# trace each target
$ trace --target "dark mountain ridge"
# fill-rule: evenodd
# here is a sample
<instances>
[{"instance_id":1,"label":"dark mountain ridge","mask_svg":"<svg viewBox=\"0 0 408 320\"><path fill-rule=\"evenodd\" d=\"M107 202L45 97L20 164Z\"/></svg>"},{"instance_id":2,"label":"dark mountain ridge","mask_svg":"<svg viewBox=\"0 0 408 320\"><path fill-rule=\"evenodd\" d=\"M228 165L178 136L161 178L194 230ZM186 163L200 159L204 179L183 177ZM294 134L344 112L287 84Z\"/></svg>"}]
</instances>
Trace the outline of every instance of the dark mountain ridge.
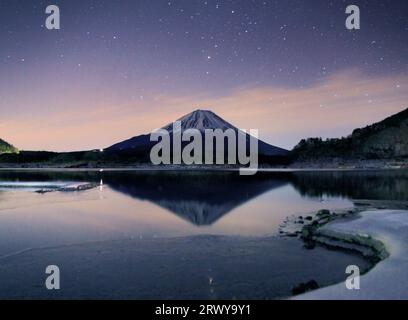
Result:
<instances>
[{"instance_id":1,"label":"dark mountain ridge","mask_svg":"<svg viewBox=\"0 0 408 320\"><path fill-rule=\"evenodd\" d=\"M0 154L9 153L18 153L18 149L16 148L12 145L5 141L1 139L0 140Z\"/></svg>"},{"instance_id":2,"label":"dark mountain ridge","mask_svg":"<svg viewBox=\"0 0 408 320\"><path fill-rule=\"evenodd\" d=\"M292 157L296 160L308 160L330 158L357 159L408 159L408 108L379 122L365 127L354 130L351 135L341 138L335 139L310 138L301 140L297 146L291 151Z\"/></svg>"}]
</instances>

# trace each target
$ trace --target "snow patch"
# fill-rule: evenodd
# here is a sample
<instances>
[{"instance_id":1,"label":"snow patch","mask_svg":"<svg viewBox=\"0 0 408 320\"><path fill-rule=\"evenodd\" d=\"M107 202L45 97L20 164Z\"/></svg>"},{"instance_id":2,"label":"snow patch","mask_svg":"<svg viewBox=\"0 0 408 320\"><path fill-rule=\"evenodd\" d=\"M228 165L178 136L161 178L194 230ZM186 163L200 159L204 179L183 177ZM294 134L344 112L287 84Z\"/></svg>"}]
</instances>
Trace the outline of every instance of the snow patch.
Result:
<instances>
[{"instance_id":1,"label":"snow patch","mask_svg":"<svg viewBox=\"0 0 408 320\"><path fill-rule=\"evenodd\" d=\"M379 263L365 275L361 276L360 283L360 290L348 290L344 282L294 297L294 299L315 300L315 299L330 300L335 299L358 300L366 300L370 299L379 300L385 299L400 300L408 300L408 211L404 210L379 210L377 211L366 211L361 213L361 217L355 220L339 221L335 221L322 227L322 231L328 233L343 234L345 238L355 235L360 235L365 234L382 242L390 256ZM345 280L347 276L345 273Z\"/></svg>"}]
</instances>

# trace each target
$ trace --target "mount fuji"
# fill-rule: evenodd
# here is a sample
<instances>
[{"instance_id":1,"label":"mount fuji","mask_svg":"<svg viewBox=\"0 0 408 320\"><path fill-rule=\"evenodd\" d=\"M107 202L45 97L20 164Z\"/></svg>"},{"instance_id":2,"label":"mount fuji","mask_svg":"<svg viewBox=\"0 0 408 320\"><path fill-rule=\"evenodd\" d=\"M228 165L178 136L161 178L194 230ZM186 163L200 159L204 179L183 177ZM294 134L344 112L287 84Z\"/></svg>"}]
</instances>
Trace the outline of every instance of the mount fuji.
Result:
<instances>
[{"instance_id":1,"label":"mount fuji","mask_svg":"<svg viewBox=\"0 0 408 320\"><path fill-rule=\"evenodd\" d=\"M217 115L213 112L208 110L196 110L176 120L181 123L181 130L182 132L188 129L196 129L202 132L204 134L205 129L220 129L224 131L230 129L239 132L240 130ZM118 143L113 145L106 149L106 151L111 152L139 153L150 152L151 148L158 142L150 141L150 134L143 134ZM288 155L288 151L284 149L269 144L261 140L257 139L258 143L258 153L260 156L271 157L284 157ZM173 122L161 128L166 130L171 134L173 130ZM247 134L247 141L249 141L249 135Z\"/></svg>"}]
</instances>

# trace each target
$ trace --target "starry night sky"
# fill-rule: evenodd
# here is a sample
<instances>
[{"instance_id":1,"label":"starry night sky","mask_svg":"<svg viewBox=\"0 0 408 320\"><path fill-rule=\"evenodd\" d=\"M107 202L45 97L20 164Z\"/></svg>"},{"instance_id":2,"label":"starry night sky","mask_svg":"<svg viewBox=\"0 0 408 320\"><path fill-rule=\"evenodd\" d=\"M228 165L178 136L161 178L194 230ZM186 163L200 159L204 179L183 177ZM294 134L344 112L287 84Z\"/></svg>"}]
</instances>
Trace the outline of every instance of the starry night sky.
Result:
<instances>
[{"instance_id":1,"label":"starry night sky","mask_svg":"<svg viewBox=\"0 0 408 320\"><path fill-rule=\"evenodd\" d=\"M258 128L267 142L290 148L302 137L311 135L336 136L347 134L352 128L379 120L408 106L408 1L358 1L296 0L280 1L242 0L238 1L194 0L66 0L62 1L0 0L0 136L25 149L71 150L104 147L121 139L151 130L197 108L212 109L227 120L242 128ZM361 30L348 31L345 27L345 8L350 4L359 5L361 12ZM59 5L61 12L61 30L47 30L44 26L46 17L45 8L51 4Z\"/></svg>"}]
</instances>

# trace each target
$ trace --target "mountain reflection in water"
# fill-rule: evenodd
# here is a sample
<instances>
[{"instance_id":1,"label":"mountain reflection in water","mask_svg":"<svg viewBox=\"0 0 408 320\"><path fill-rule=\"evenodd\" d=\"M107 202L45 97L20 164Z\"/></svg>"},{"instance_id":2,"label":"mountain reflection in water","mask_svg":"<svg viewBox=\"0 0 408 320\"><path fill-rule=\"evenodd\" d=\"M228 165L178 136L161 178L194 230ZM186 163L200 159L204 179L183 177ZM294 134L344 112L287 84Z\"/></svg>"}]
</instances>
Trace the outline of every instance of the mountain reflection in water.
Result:
<instances>
[{"instance_id":1,"label":"mountain reflection in water","mask_svg":"<svg viewBox=\"0 0 408 320\"><path fill-rule=\"evenodd\" d=\"M307 251L299 239L275 237L282 222L289 216L305 215L324 208L333 210L351 207L353 199L406 200L408 191L408 171L259 172L254 176L240 176L238 172L188 171L31 171L0 171L0 253L0 257L12 257L2 260L2 274L0 278L0 297L48 298L49 292L37 284L44 282L44 261L63 266L65 283L70 283L59 297L74 298L80 297L97 298L212 298L272 298L289 296L294 286L312 280L323 286L343 281L345 267L351 264L360 266L363 271L371 265L361 257L318 247ZM105 187L76 193L55 192L39 194L25 188L19 191L1 186L32 185L35 181L47 185L74 182L101 182ZM123 287L124 278L128 285ZM208 278L213 279L209 286Z\"/></svg>"},{"instance_id":2,"label":"mountain reflection in water","mask_svg":"<svg viewBox=\"0 0 408 320\"><path fill-rule=\"evenodd\" d=\"M98 182L102 180L104 184L116 191L136 199L151 202L198 226L212 225L223 216L247 202L269 191L291 185L303 197L311 198L336 197L351 199L400 200L408 200L408 171L346 171L286 172L260 172L253 176L240 176L237 172L201 171L106 171L102 172L86 171L0 171L0 181L81 181Z\"/></svg>"},{"instance_id":3,"label":"mountain reflection in water","mask_svg":"<svg viewBox=\"0 0 408 320\"><path fill-rule=\"evenodd\" d=\"M119 179L108 176L103 180L112 188L137 199L150 201L176 214L182 218L196 225L210 225L235 208L260 195L265 192L285 185L289 182L282 178L269 179L265 176L255 177L248 179L243 179L235 173L213 173L204 175L193 173L186 174L170 173L156 173L152 174L134 175L127 175Z\"/></svg>"}]
</instances>

